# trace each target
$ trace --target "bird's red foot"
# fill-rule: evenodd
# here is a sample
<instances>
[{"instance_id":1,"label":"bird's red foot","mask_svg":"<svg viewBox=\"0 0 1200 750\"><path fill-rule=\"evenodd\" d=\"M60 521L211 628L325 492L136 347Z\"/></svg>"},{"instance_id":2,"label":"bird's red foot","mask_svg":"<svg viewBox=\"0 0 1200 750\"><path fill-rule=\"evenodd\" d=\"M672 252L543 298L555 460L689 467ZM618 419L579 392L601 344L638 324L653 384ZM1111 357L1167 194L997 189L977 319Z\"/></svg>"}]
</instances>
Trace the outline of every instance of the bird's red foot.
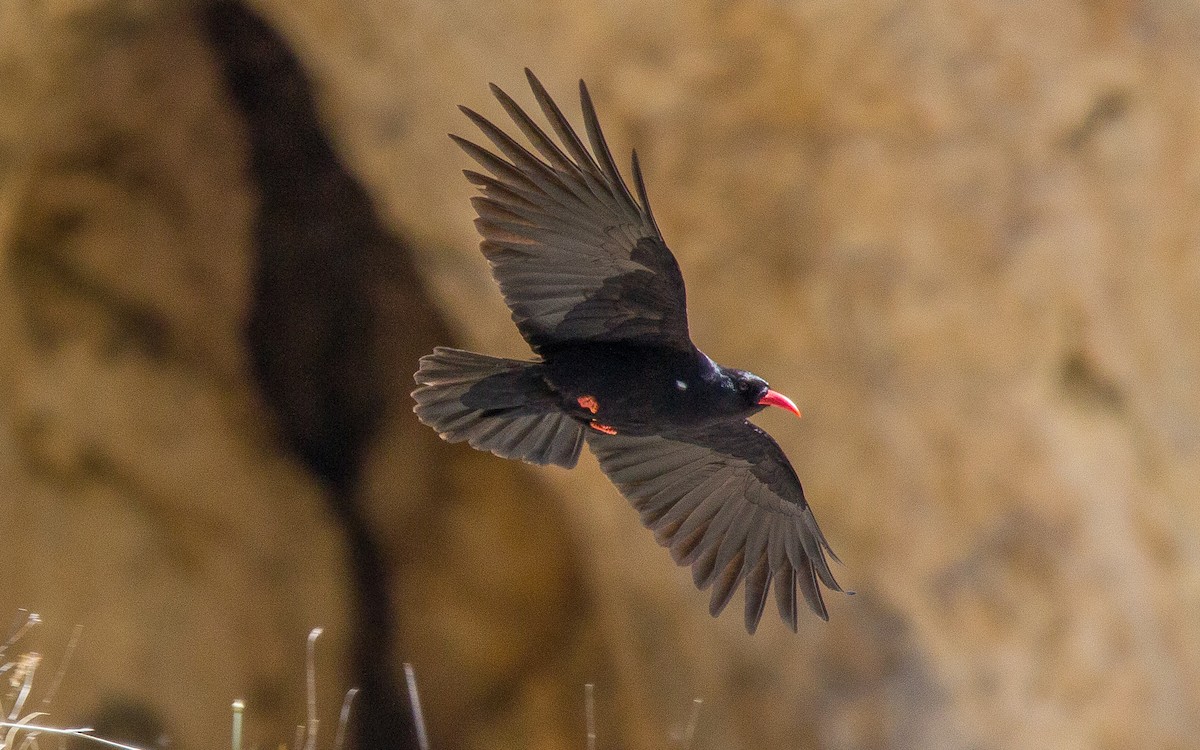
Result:
<instances>
[{"instance_id":1,"label":"bird's red foot","mask_svg":"<svg viewBox=\"0 0 1200 750\"><path fill-rule=\"evenodd\" d=\"M616 435L618 431L614 428L600 423L593 419L589 424L590 427L602 433L609 435Z\"/></svg>"},{"instance_id":2,"label":"bird's red foot","mask_svg":"<svg viewBox=\"0 0 1200 750\"><path fill-rule=\"evenodd\" d=\"M579 406L589 411L593 414L597 413L599 405L596 399L592 396L588 395L583 395L576 400Z\"/></svg>"}]
</instances>

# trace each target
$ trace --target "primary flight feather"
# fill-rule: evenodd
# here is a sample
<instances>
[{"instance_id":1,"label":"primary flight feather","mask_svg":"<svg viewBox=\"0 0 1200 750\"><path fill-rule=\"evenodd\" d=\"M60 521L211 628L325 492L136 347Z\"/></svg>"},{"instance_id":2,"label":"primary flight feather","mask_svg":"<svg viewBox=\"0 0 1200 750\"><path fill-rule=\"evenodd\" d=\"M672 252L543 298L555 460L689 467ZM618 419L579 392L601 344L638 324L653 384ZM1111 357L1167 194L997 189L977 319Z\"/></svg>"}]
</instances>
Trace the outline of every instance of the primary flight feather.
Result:
<instances>
[{"instance_id":1,"label":"primary flight feather","mask_svg":"<svg viewBox=\"0 0 1200 750\"><path fill-rule=\"evenodd\" d=\"M632 156L633 195L615 165L585 85L580 81L580 97L587 138L586 145L535 76L526 69L528 81L553 136L495 84L491 90L533 150L469 108L460 108L491 144L491 149L451 136L485 171L464 171L482 193L473 199L482 248L519 331L540 360L507 360L441 346L420 360L415 414L447 440L540 465L574 466L585 441L605 472L679 564L691 566L697 587L711 587L710 613L719 615L740 585L745 591L745 627L754 633L773 585L780 615L793 632L797 627L797 588L812 611L828 619L820 587L841 591L827 563L833 554L808 505L797 475L774 439L746 419L769 405L800 414L794 403L751 373L718 365L693 345L688 330L684 279L653 218L636 153Z\"/></svg>"}]
</instances>

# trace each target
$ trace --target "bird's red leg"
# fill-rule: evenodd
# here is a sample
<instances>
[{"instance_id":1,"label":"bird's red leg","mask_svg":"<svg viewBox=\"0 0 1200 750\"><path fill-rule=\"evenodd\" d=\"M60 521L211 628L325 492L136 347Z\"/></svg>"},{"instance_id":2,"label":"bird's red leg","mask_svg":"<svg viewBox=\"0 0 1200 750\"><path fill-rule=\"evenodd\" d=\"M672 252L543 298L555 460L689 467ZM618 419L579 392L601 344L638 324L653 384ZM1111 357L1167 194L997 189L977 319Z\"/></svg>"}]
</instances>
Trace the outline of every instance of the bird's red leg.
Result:
<instances>
[{"instance_id":1,"label":"bird's red leg","mask_svg":"<svg viewBox=\"0 0 1200 750\"><path fill-rule=\"evenodd\" d=\"M602 424L595 420L593 420L588 424L591 428L608 435L617 435L617 430L610 426Z\"/></svg>"},{"instance_id":2,"label":"bird's red leg","mask_svg":"<svg viewBox=\"0 0 1200 750\"><path fill-rule=\"evenodd\" d=\"M595 415L599 409L599 404L595 397L590 395L584 395L577 398L577 402L581 408L585 409ZM610 435L617 435L617 430L611 426L603 424L596 420L591 420L588 425L599 432Z\"/></svg>"}]
</instances>

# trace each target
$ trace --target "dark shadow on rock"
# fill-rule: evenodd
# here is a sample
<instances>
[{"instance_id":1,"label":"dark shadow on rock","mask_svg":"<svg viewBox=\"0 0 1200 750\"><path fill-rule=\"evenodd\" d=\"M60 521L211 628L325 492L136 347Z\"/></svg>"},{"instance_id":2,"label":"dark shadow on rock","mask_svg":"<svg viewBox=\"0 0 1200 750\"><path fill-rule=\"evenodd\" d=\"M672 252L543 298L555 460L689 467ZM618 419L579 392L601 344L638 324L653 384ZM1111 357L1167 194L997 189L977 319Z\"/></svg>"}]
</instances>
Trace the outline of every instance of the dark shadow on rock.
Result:
<instances>
[{"instance_id":1,"label":"dark shadow on rock","mask_svg":"<svg viewBox=\"0 0 1200 750\"><path fill-rule=\"evenodd\" d=\"M292 449L327 488L330 507L347 536L356 588L356 679L362 690L355 710L358 745L365 748L416 747L411 714L394 667L395 628L384 550L369 525L359 498L362 459L389 403L410 385L403 368L435 344L450 338L416 278L407 247L384 229L365 190L340 161L315 114L310 82L284 40L270 26L237 2L218 2L205 9L204 22L221 63L230 93L245 118L251 150L251 179L259 193L253 306L246 334L257 380ZM377 304L387 294L388 306Z\"/></svg>"}]
</instances>

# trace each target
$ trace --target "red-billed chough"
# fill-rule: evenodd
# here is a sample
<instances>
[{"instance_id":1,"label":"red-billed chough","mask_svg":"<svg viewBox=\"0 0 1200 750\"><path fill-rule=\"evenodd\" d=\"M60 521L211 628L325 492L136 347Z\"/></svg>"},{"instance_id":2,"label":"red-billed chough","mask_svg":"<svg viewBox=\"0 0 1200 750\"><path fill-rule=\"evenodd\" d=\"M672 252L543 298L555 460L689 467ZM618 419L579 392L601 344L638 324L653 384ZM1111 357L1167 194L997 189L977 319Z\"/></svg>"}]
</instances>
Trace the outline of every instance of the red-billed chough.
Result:
<instances>
[{"instance_id":1,"label":"red-billed chough","mask_svg":"<svg viewBox=\"0 0 1200 750\"><path fill-rule=\"evenodd\" d=\"M615 166L585 84L579 86L588 145L584 143L532 72L526 72L532 91L557 141L495 84L490 89L533 148L526 148L472 109L460 108L494 146L494 152L456 136L450 136L487 172L464 171L483 194L472 199L483 252L521 334L540 360L518 361L441 347L421 360L414 395L418 417L448 440L535 464L574 467L585 441L605 472L679 564L691 566L697 587L712 587L710 613L720 613L740 583L745 589L745 626L750 633L757 629L772 582L780 615L793 631L797 628L797 586L811 610L828 619L819 584L841 592L826 559L835 558L808 505L796 473L774 439L746 419L770 404L800 415L795 405L754 374L715 364L689 338L683 277L653 218L635 151L631 159L636 199Z\"/></svg>"}]
</instances>

